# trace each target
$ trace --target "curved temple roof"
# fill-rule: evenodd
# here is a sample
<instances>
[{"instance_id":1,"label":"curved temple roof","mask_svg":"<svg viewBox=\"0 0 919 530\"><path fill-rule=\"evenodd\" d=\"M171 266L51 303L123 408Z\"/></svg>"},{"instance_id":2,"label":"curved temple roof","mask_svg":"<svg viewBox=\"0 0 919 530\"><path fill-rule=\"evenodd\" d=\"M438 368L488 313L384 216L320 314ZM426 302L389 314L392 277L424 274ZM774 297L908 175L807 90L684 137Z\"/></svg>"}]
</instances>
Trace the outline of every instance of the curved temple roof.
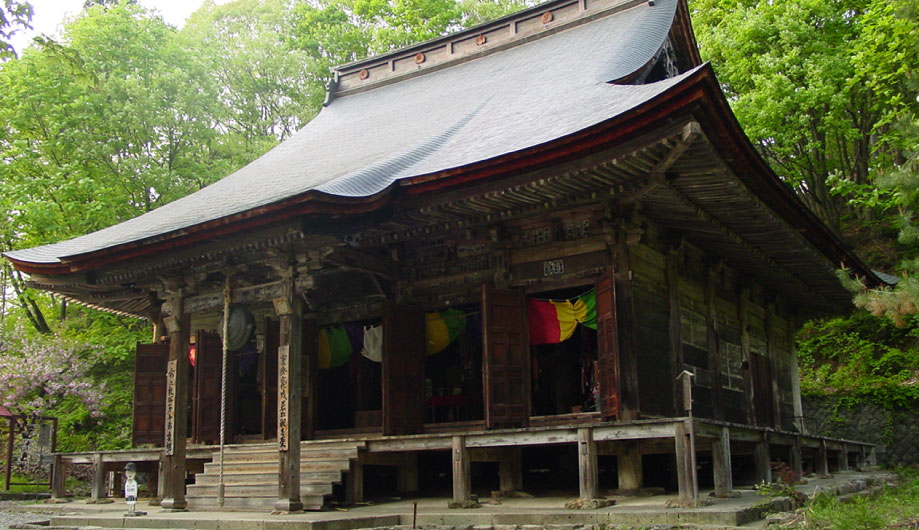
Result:
<instances>
[{"instance_id":1,"label":"curved temple roof","mask_svg":"<svg viewBox=\"0 0 919 530\"><path fill-rule=\"evenodd\" d=\"M850 300L832 272L841 262L875 285L883 283L781 183L745 138L707 65L700 64L684 0L554 0L470 30L338 68L327 107L299 132L247 166L204 189L129 221L64 242L5 253L18 269L45 276L98 269L170 248L187 246L228 234L310 213L349 215L372 212L406 194L431 194L434 202L444 198L435 191L503 177L625 142L634 136L691 119L700 122L706 142L694 147L709 166L721 168L705 176L695 167L685 167L687 176L643 197L649 212L679 231L692 231L691 223L706 219L696 229L716 253L738 245L743 246L750 272L766 261L779 270L800 272L799 285L811 285L828 303L824 309ZM652 64L673 61L667 80L638 84ZM773 287L784 279L772 276Z\"/></svg>"},{"instance_id":2,"label":"curved temple roof","mask_svg":"<svg viewBox=\"0 0 919 530\"><path fill-rule=\"evenodd\" d=\"M648 63L667 39L678 4L677 0L605 3L596 13L609 12L607 16L529 41L523 46L514 46L440 70L434 75L421 75L336 99L298 133L244 168L197 192L134 219L67 241L5 254L14 261L53 265L68 257L85 254L165 234L275 203L308 192L347 198L364 198L384 193L400 180L458 167L536 146L584 129L625 112L679 83L680 77L646 85L616 85L609 82L628 76Z\"/></svg>"}]
</instances>

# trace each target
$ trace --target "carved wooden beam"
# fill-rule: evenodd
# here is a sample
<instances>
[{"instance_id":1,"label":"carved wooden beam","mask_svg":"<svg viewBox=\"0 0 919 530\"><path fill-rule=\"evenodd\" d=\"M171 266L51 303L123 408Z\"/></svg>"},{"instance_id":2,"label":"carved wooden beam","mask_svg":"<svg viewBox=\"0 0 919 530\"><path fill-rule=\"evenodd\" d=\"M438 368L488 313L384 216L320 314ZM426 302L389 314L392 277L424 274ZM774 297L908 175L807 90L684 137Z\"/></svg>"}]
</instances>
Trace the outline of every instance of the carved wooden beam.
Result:
<instances>
[{"instance_id":1,"label":"carved wooden beam","mask_svg":"<svg viewBox=\"0 0 919 530\"><path fill-rule=\"evenodd\" d=\"M341 247L336 249L330 254L323 258L324 262L343 267L371 273L390 279L396 275L397 269L394 263L384 259L379 259L374 257L347 247Z\"/></svg>"},{"instance_id":2,"label":"carved wooden beam","mask_svg":"<svg viewBox=\"0 0 919 530\"><path fill-rule=\"evenodd\" d=\"M233 288L233 303L241 303L269 302L274 299L282 297L284 293L284 279L277 281L251 286ZM223 293L216 291L187 298L184 304L185 313L199 313L221 308L223 304ZM314 279L310 276L302 276L295 279L295 288L297 293L301 294L314 287Z\"/></svg>"}]
</instances>

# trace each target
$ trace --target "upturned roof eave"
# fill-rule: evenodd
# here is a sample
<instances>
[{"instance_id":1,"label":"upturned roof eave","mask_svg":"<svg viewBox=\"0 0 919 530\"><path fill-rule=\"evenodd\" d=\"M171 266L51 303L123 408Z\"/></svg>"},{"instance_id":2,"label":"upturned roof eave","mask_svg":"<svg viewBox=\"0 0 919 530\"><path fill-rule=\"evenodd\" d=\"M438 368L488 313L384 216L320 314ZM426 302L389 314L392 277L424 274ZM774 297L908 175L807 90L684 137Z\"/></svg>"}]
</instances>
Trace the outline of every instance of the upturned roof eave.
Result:
<instances>
[{"instance_id":1,"label":"upturned roof eave","mask_svg":"<svg viewBox=\"0 0 919 530\"><path fill-rule=\"evenodd\" d=\"M721 150L730 154L724 158L735 174L788 223L800 229L801 234L833 263L845 264L874 286L886 285L785 186L757 152L740 127L720 90L710 65L705 65L671 88L627 112L573 134L542 144L487 160L428 174L414 176L394 183L385 190L371 197L342 197L311 191L278 202L158 236L77 255L61 257L59 263L34 263L7 256L17 269L27 273L58 275L107 267L167 250L188 247L217 236L224 236L260 226L268 226L308 214L358 215L368 214L394 202L401 196L422 197L504 176L551 165L609 145L628 136L652 129L696 103L697 112L708 116L704 127Z\"/></svg>"}]
</instances>

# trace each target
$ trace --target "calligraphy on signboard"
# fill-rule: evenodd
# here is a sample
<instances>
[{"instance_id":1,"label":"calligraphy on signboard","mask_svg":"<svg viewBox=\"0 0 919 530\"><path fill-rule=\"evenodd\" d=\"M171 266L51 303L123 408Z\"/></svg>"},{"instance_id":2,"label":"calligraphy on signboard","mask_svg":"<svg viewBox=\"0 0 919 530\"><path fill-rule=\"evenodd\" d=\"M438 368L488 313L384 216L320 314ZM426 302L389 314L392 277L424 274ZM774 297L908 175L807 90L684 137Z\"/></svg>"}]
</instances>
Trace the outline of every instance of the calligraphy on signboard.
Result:
<instances>
[{"instance_id":1,"label":"calligraphy on signboard","mask_svg":"<svg viewBox=\"0 0 919 530\"><path fill-rule=\"evenodd\" d=\"M166 407L165 430L165 440L164 447L165 455L170 456L174 455L174 438L175 430L176 402L177 360L170 360L167 365L166 380Z\"/></svg>"},{"instance_id":2,"label":"calligraphy on signboard","mask_svg":"<svg viewBox=\"0 0 919 530\"><path fill-rule=\"evenodd\" d=\"M285 345L278 347L278 437L279 449L283 451L288 450L289 413L289 346Z\"/></svg>"}]
</instances>

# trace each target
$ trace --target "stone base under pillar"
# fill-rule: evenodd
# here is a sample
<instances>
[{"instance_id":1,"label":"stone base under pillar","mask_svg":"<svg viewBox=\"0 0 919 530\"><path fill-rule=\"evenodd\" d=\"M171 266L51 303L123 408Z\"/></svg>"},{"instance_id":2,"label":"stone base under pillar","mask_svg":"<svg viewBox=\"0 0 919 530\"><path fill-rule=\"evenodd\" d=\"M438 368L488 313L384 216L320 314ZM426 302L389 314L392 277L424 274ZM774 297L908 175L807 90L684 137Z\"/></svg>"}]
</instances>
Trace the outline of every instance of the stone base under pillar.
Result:
<instances>
[{"instance_id":1,"label":"stone base under pillar","mask_svg":"<svg viewBox=\"0 0 919 530\"><path fill-rule=\"evenodd\" d=\"M280 499L274 503L274 511L281 514L302 513L303 511L303 504L300 500Z\"/></svg>"}]
</instances>

